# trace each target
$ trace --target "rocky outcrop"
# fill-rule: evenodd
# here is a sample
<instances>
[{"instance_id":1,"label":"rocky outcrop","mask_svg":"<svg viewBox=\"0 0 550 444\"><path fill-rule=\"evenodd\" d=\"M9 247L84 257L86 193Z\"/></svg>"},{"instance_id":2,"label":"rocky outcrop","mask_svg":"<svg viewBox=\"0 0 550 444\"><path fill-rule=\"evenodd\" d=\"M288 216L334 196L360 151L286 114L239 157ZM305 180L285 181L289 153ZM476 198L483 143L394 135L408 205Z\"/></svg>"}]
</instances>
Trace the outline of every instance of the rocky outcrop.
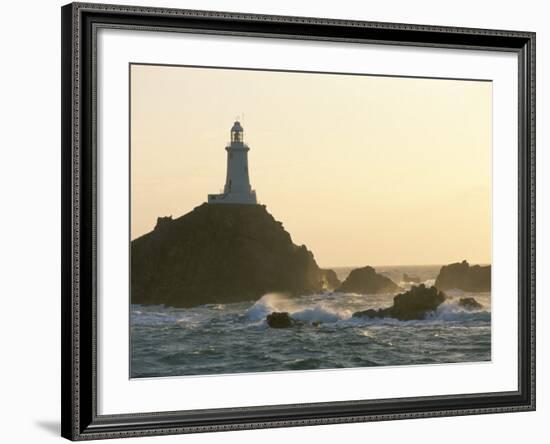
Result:
<instances>
[{"instance_id":1,"label":"rocky outcrop","mask_svg":"<svg viewBox=\"0 0 550 444\"><path fill-rule=\"evenodd\" d=\"M478 265L470 266L466 260L459 263L455 263L448 265L442 267L434 285L439 289L444 291L446 290L457 289L470 292L489 292L491 289L491 266L480 266Z\"/></svg>"},{"instance_id":2,"label":"rocky outcrop","mask_svg":"<svg viewBox=\"0 0 550 444\"><path fill-rule=\"evenodd\" d=\"M414 286L407 292L396 295L393 300L394 304L390 307L376 310L372 309L353 313L353 317L385 318L389 317L404 321L409 320L419 320L424 319L429 312L435 311L440 304L444 302L446 298L445 294L434 287L426 287L423 283L418 286Z\"/></svg>"},{"instance_id":3,"label":"rocky outcrop","mask_svg":"<svg viewBox=\"0 0 550 444\"><path fill-rule=\"evenodd\" d=\"M478 310L482 309L482 306L475 298L469 297L465 298L460 298L458 304L461 307L469 311Z\"/></svg>"},{"instance_id":4,"label":"rocky outcrop","mask_svg":"<svg viewBox=\"0 0 550 444\"><path fill-rule=\"evenodd\" d=\"M227 303L254 300L269 292L286 292L292 295L309 294L327 289L329 283L335 284L333 270L320 270L311 252L304 245L298 246L293 243L290 234L284 229L282 224L274 219L262 205L221 204L217 205L203 204L184 216L177 218L159 218L156 228L151 232L131 242L131 302L139 304L162 304L179 307L189 307L210 303Z\"/></svg>"},{"instance_id":5,"label":"rocky outcrop","mask_svg":"<svg viewBox=\"0 0 550 444\"><path fill-rule=\"evenodd\" d=\"M266 316L266 322L269 327L274 328L288 328L300 326L305 326L320 327L322 324L322 322L318 320L312 321L308 323L300 320L295 319L287 312L273 312Z\"/></svg>"},{"instance_id":6,"label":"rocky outcrop","mask_svg":"<svg viewBox=\"0 0 550 444\"><path fill-rule=\"evenodd\" d=\"M414 276L410 276L406 273L404 273L402 279L403 282L408 283L414 283L418 284L421 282L420 279L420 278Z\"/></svg>"},{"instance_id":7,"label":"rocky outcrop","mask_svg":"<svg viewBox=\"0 0 550 444\"><path fill-rule=\"evenodd\" d=\"M288 312L274 312L266 316L266 321L269 327L274 328L289 328L295 326L297 322L290 316Z\"/></svg>"},{"instance_id":8,"label":"rocky outcrop","mask_svg":"<svg viewBox=\"0 0 550 444\"><path fill-rule=\"evenodd\" d=\"M323 286L325 290L334 290L340 286L341 284L340 280L338 279L337 275L333 270L329 269L324 269L322 270L323 276Z\"/></svg>"},{"instance_id":9,"label":"rocky outcrop","mask_svg":"<svg viewBox=\"0 0 550 444\"><path fill-rule=\"evenodd\" d=\"M401 288L390 279L387 277L377 273L375 269L369 266L352 270L348 277L336 291L340 292L366 294L370 294L389 293L401 290Z\"/></svg>"}]
</instances>

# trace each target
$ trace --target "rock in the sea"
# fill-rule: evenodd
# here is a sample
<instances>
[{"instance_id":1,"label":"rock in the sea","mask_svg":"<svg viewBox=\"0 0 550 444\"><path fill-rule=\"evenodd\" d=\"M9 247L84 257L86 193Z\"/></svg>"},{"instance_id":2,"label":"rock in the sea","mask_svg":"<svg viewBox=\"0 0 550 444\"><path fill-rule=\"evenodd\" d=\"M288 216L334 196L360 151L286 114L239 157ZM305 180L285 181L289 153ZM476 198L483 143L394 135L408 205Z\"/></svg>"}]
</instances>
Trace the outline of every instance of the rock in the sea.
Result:
<instances>
[{"instance_id":1,"label":"rock in the sea","mask_svg":"<svg viewBox=\"0 0 550 444\"><path fill-rule=\"evenodd\" d=\"M393 300L394 304L390 307L376 310L372 309L353 313L354 317L384 318L389 317L404 321L409 320L419 320L424 319L429 312L435 311L440 304L444 302L446 298L445 294L434 287L426 287L423 283L418 286L414 286L407 292L396 295Z\"/></svg>"},{"instance_id":2,"label":"rock in the sea","mask_svg":"<svg viewBox=\"0 0 550 444\"><path fill-rule=\"evenodd\" d=\"M389 278L377 273L375 269L369 266L352 270L347 278L337 290L337 291L351 293L368 294L389 293L401 290L402 289Z\"/></svg>"},{"instance_id":3,"label":"rock in the sea","mask_svg":"<svg viewBox=\"0 0 550 444\"><path fill-rule=\"evenodd\" d=\"M461 307L467 310L478 310L482 309L482 306L475 298L469 297L465 298L460 298L458 304Z\"/></svg>"},{"instance_id":4,"label":"rock in the sea","mask_svg":"<svg viewBox=\"0 0 550 444\"><path fill-rule=\"evenodd\" d=\"M292 319L288 312L274 312L266 316L266 321L269 327L274 328L289 328L295 326L298 322Z\"/></svg>"},{"instance_id":5,"label":"rock in the sea","mask_svg":"<svg viewBox=\"0 0 550 444\"><path fill-rule=\"evenodd\" d=\"M268 292L286 292L292 295L313 293L325 290L328 282L335 283L333 272L319 268L312 254L304 245L298 246L293 243L290 235L283 227L262 205L220 204L216 205L202 204L180 218L160 218L154 230L132 241L131 246L131 302L138 304L162 304L179 307L189 307L210 303L226 303L255 300Z\"/></svg>"},{"instance_id":6,"label":"rock in the sea","mask_svg":"<svg viewBox=\"0 0 550 444\"><path fill-rule=\"evenodd\" d=\"M328 290L334 290L338 288L341 284L341 283L336 274L333 270L329 269L324 269L322 270L323 276L323 289Z\"/></svg>"},{"instance_id":7,"label":"rock in the sea","mask_svg":"<svg viewBox=\"0 0 550 444\"><path fill-rule=\"evenodd\" d=\"M480 266L478 265L470 266L466 260L459 263L455 263L442 267L434 285L441 290L457 289L472 292L489 292L491 289L491 266Z\"/></svg>"},{"instance_id":8,"label":"rock in the sea","mask_svg":"<svg viewBox=\"0 0 550 444\"><path fill-rule=\"evenodd\" d=\"M406 273L404 273L402 279L403 282L408 283L414 283L419 284L420 282L420 278L414 276L410 276Z\"/></svg>"}]
</instances>

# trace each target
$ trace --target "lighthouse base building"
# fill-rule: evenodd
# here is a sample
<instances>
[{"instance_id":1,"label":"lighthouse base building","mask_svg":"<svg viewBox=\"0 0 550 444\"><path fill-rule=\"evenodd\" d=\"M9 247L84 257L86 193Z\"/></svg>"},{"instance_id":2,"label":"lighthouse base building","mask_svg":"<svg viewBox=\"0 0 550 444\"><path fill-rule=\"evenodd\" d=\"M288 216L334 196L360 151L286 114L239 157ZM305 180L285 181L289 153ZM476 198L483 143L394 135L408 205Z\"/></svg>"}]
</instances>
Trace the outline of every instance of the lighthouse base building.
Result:
<instances>
[{"instance_id":1,"label":"lighthouse base building","mask_svg":"<svg viewBox=\"0 0 550 444\"><path fill-rule=\"evenodd\" d=\"M244 143L243 136L243 129L240 122L236 121L231 129L231 143L225 148L227 152L227 167L226 180L223 193L219 194L208 194L208 204L257 204L256 192L251 188L248 167L248 156L249 147Z\"/></svg>"},{"instance_id":2,"label":"lighthouse base building","mask_svg":"<svg viewBox=\"0 0 550 444\"><path fill-rule=\"evenodd\" d=\"M257 200L255 191L253 190L249 193L233 193L209 194L208 197L208 203L211 204L257 204Z\"/></svg>"}]
</instances>

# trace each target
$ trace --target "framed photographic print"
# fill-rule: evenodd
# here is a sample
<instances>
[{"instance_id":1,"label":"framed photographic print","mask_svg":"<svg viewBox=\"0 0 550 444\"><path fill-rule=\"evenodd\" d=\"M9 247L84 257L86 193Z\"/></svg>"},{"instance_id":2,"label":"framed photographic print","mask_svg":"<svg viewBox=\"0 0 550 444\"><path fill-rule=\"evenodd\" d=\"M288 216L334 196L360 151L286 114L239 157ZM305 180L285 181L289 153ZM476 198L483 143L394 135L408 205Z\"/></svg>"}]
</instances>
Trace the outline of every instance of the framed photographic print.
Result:
<instances>
[{"instance_id":1,"label":"framed photographic print","mask_svg":"<svg viewBox=\"0 0 550 444\"><path fill-rule=\"evenodd\" d=\"M311 18L75 3L62 7L62 436L75 440L522 411L535 409L535 33Z\"/></svg>"}]
</instances>

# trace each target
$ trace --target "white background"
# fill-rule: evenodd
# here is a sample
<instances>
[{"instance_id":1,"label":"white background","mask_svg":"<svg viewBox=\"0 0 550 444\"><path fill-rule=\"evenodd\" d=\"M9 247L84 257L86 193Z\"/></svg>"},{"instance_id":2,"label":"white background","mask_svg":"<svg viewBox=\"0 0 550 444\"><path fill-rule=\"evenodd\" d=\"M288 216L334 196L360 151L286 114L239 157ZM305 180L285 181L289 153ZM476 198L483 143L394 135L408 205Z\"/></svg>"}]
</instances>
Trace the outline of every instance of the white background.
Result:
<instances>
[{"instance_id":1,"label":"white background","mask_svg":"<svg viewBox=\"0 0 550 444\"><path fill-rule=\"evenodd\" d=\"M60 400L59 389L60 350L59 281L60 260L59 149L59 79L60 1L28 1L3 5L1 35L2 60L0 100L2 137L0 171L1 207L0 251L2 286L1 322L2 360L0 383L2 413L2 440L8 442L45 442L58 440ZM549 168L544 151L544 111L550 99L543 77L549 34L543 31L550 23L550 17L542 1L473 1L449 2L416 0L412 1L358 2L342 0L337 2L270 0L262 3L242 0L220 1L118 1L123 3L278 14L303 15L415 23L528 30L538 32L538 140L538 324L538 412L511 414L269 430L140 439L140 442L258 442L302 441L331 442L344 439L394 442L405 440L409 442L446 443L480 442L487 439L496 442L543 442L550 413L550 394L543 376L546 360L543 352L549 332L542 319L549 319L548 306L543 299L546 284L543 274L543 261L550 245L540 230L549 210L542 203L549 181L542 177L541 170Z\"/></svg>"}]
</instances>

